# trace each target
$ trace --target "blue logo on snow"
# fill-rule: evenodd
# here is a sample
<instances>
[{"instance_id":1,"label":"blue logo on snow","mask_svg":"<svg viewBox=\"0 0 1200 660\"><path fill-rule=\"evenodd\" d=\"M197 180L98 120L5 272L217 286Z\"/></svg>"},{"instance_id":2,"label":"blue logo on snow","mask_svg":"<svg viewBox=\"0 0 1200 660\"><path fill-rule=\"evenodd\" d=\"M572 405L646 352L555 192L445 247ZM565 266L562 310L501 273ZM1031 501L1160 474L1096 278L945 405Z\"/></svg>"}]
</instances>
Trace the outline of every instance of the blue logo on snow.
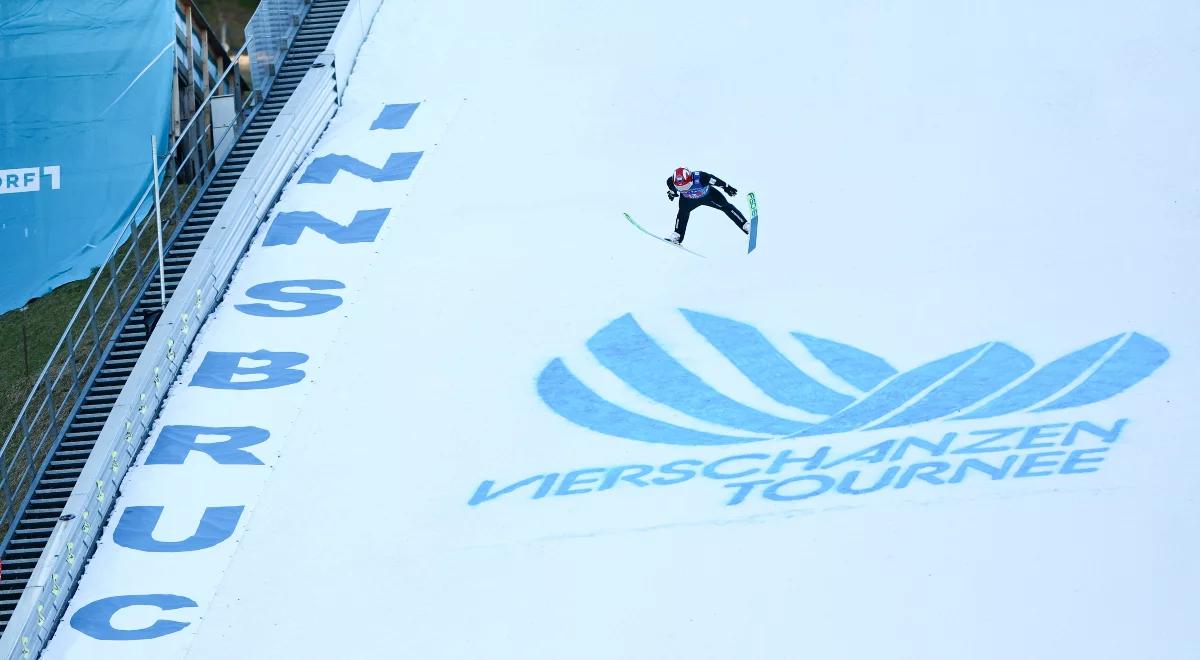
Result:
<instances>
[{"instance_id":1,"label":"blue logo on snow","mask_svg":"<svg viewBox=\"0 0 1200 660\"><path fill-rule=\"evenodd\" d=\"M835 389L801 370L751 325L711 314L680 310L691 326L766 395L778 402L820 419L806 424L762 411L723 395L674 358L627 313L589 338L587 347L600 364L645 397L694 418L731 429L728 434L693 429L637 414L604 399L571 372L561 358L553 359L541 373L536 384L541 399L558 414L576 424L609 435L648 442L685 445L717 445L905 426L938 419L983 419L1025 410L1048 411L1077 407L1110 398L1148 376L1167 360L1169 353L1162 345L1139 333L1122 334L1091 344L1038 368L1030 357L1005 343L991 342L938 359L901 373L881 357L841 343L796 332L791 335L843 382Z\"/></svg>"}]
</instances>

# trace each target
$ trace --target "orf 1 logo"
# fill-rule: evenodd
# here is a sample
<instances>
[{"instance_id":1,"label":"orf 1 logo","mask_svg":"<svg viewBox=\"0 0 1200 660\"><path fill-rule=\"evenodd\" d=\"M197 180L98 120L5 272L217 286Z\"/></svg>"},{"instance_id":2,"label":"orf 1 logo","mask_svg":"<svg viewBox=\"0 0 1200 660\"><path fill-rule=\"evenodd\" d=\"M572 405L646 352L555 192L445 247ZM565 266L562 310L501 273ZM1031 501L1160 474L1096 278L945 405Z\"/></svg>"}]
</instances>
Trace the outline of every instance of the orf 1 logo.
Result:
<instances>
[{"instance_id":1,"label":"orf 1 logo","mask_svg":"<svg viewBox=\"0 0 1200 660\"><path fill-rule=\"evenodd\" d=\"M42 176L49 178L50 189L56 190L61 188L61 166L53 165L40 168L36 167L0 170L0 194L7 194L33 192L41 191Z\"/></svg>"},{"instance_id":2,"label":"orf 1 logo","mask_svg":"<svg viewBox=\"0 0 1200 660\"><path fill-rule=\"evenodd\" d=\"M1126 333L1091 344L1038 368L1030 357L1005 343L991 342L938 359L901 373L882 358L846 344L793 332L792 337L842 382L831 384L803 371L752 325L710 314L680 310L692 327L767 396L818 421L801 422L759 410L724 395L675 359L627 313L589 338L587 348L601 365L641 395L693 418L731 429L725 434L689 428L629 411L605 399L576 376L559 357L549 362L536 383L541 399L558 414L576 424L609 435L648 442L687 445L721 445L770 439L900 427L938 419L983 419L1025 410L1048 411L1077 407L1110 398L1148 376L1168 359L1168 349L1142 334Z\"/></svg>"}]
</instances>

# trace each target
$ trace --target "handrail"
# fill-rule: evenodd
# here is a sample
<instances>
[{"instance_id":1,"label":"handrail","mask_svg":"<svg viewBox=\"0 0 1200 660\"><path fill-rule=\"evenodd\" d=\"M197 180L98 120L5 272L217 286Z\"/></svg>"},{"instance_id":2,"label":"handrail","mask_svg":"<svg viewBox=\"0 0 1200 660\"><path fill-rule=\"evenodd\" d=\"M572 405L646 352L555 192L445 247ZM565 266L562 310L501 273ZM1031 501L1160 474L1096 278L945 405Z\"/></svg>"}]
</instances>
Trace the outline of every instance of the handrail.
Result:
<instances>
[{"instance_id":1,"label":"handrail","mask_svg":"<svg viewBox=\"0 0 1200 660\"><path fill-rule=\"evenodd\" d=\"M106 354L105 346L129 313L139 302L139 282L154 275L146 267L152 259L146 231L156 223L144 222L153 212L152 200L163 207L164 230L177 228L196 198L196 185L214 176L224 159L217 145L237 135L247 119L254 94L246 94L239 100L242 81L237 69L238 58L252 47L249 41L235 55L161 160L160 168L143 191L128 218L114 231L113 245L90 280L80 300L30 390L0 448L3 471L0 475L0 536L6 545L44 462L74 414ZM212 106L219 90L232 80L235 93L233 122L218 132L212 124ZM168 180L157 196L152 193L160 180ZM206 153L200 153L200 147L212 142Z\"/></svg>"},{"instance_id":2,"label":"handrail","mask_svg":"<svg viewBox=\"0 0 1200 660\"><path fill-rule=\"evenodd\" d=\"M178 136L168 151L168 155L173 154L183 139L194 123L202 114L201 110L209 105L213 97L220 88L221 83L231 71L239 65L239 61L241 56L246 53L251 43L252 39L248 38L236 54L231 56L231 62L217 79L217 81L200 104L197 111L185 126L180 131Z\"/></svg>"}]
</instances>

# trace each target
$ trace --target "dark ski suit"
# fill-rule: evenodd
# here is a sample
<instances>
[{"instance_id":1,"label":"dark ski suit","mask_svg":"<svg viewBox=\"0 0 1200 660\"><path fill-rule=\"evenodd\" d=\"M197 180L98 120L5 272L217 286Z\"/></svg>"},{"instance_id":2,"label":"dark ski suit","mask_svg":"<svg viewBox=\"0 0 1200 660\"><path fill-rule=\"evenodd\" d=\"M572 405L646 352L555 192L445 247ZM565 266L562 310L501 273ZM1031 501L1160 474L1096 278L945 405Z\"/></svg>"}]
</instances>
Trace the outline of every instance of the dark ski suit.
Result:
<instances>
[{"instance_id":1,"label":"dark ski suit","mask_svg":"<svg viewBox=\"0 0 1200 660\"><path fill-rule=\"evenodd\" d=\"M669 197L680 195L675 231L679 234L681 243L685 234L690 214L695 209L701 206L707 206L721 210L745 233L749 234L749 224L744 216L719 190L713 189L714 185L719 188L725 188L729 185L714 175L700 171L693 171L694 182L690 189L682 191L675 187L673 177L668 177Z\"/></svg>"}]
</instances>

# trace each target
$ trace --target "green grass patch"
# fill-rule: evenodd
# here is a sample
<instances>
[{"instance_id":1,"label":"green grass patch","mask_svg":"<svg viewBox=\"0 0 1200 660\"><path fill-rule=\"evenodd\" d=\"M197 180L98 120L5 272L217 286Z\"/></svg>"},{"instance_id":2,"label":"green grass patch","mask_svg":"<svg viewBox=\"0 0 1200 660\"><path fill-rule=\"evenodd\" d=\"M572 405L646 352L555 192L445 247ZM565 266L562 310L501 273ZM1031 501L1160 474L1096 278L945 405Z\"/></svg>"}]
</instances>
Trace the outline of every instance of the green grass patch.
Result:
<instances>
[{"instance_id":1,"label":"green grass patch","mask_svg":"<svg viewBox=\"0 0 1200 660\"><path fill-rule=\"evenodd\" d=\"M0 439L7 435L36 378L45 364L88 285L88 280L83 280L65 285L28 303L24 310L16 310L0 315Z\"/></svg>"}]
</instances>

